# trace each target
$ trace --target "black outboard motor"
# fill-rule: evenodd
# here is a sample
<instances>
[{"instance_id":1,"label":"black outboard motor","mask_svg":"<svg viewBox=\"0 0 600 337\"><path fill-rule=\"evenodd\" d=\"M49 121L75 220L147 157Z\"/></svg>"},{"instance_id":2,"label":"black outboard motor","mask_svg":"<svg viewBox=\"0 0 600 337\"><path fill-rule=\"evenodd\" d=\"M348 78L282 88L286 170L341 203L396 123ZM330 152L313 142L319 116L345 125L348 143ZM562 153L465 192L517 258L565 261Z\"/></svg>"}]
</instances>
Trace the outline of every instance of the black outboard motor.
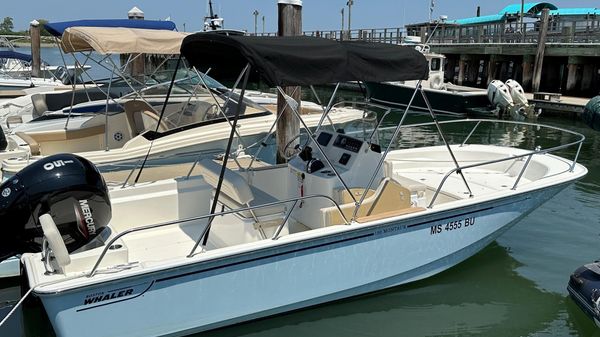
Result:
<instances>
[{"instance_id":1,"label":"black outboard motor","mask_svg":"<svg viewBox=\"0 0 600 337\"><path fill-rule=\"evenodd\" d=\"M0 127L0 151L3 151L7 149L8 143L6 137L3 130L1 126Z\"/></svg>"},{"instance_id":2,"label":"black outboard motor","mask_svg":"<svg viewBox=\"0 0 600 337\"><path fill-rule=\"evenodd\" d=\"M40 252L43 239L43 232L39 222L39 217L47 213L51 215L69 252L76 250L96 238L106 226L111 217L111 206L106 185L103 178L93 164L84 158L71 154L57 154L40 160L26 167L0 186L0 261L14 255L26 252Z\"/></svg>"},{"instance_id":3,"label":"black outboard motor","mask_svg":"<svg viewBox=\"0 0 600 337\"><path fill-rule=\"evenodd\" d=\"M587 264L579 268L571 275L567 289L572 298L578 305L595 323L600 328L600 260L593 263Z\"/></svg>"}]
</instances>

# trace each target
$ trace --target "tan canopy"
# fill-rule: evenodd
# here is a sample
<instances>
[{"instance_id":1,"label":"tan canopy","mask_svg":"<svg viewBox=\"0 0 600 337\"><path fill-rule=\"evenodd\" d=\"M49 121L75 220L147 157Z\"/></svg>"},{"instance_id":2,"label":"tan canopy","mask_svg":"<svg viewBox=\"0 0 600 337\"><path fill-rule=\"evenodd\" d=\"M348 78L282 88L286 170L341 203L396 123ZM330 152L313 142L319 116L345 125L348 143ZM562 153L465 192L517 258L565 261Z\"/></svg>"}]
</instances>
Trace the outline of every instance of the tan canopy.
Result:
<instances>
[{"instance_id":1,"label":"tan canopy","mask_svg":"<svg viewBox=\"0 0 600 337\"><path fill-rule=\"evenodd\" d=\"M146 29L103 27L70 27L65 30L62 36L61 45L62 50L67 53L83 51L95 51L101 54L123 54L128 53L165 54L179 54L182 40L189 34L174 31Z\"/></svg>"}]
</instances>

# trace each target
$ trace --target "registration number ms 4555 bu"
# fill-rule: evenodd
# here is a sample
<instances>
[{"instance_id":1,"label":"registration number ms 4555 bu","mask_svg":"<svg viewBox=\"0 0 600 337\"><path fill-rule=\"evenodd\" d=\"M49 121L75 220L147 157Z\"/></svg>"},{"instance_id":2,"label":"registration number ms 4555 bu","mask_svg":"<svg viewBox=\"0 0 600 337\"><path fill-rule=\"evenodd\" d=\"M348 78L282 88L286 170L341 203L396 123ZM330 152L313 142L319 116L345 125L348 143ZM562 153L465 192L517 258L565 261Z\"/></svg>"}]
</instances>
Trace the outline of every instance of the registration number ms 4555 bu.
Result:
<instances>
[{"instance_id":1,"label":"registration number ms 4555 bu","mask_svg":"<svg viewBox=\"0 0 600 337\"><path fill-rule=\"evenodd\" d=\"M475 217L468 217L463 219L453 220L443 224L434 225L430 227L430 235L434 235L439 234L443 232L458 230L470 227L475 225L476 219Z\"/></svg>"}]
</instances>

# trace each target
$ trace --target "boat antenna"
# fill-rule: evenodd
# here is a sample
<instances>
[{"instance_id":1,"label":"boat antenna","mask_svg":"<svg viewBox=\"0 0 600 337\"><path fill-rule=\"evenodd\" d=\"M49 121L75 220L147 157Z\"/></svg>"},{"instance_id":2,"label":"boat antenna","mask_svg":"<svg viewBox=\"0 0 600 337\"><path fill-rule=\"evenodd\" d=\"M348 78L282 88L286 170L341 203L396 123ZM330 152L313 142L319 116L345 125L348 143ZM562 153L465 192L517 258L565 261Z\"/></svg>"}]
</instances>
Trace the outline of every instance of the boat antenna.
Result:
<instances>
[{"instance_id":1,"label":"boat antenna","mask_svg":"<svg viewBox=\"0 0 600 337\"><path fill-rule=\"evenodd\" d=\"M155 133L157 133L159 128L169 100L171 92L175 82L177 73L180 65L182 56L180 54L177 60L176 66L172 77L162 109L157 122ZM153 144L155 138L153 137L151 141L147 152L142 163L134 182L135 185L138 181L144 168L152 148Z\"/></svg>"}]
</instances>

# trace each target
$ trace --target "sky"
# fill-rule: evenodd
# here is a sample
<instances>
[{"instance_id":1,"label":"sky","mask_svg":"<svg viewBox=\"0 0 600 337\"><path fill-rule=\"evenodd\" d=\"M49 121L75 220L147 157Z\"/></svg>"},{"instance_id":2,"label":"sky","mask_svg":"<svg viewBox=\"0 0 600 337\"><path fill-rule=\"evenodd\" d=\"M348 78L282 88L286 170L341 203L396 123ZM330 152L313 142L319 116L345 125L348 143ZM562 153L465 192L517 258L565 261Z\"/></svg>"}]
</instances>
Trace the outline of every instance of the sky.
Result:
<instances>
[{"instance_id":1,"label":"sky","mask_svg":"<svg viewBox=\"0 0 600 337\"><path fill-rule=\"evenodd\" d=\"M207 0L102 0L98 1L84 0L30 0L22 4L18 1L3 0L1 16L14 18L15 30L27 30L30 20L42 18L51 21L61 21L83 19L114 18L126 18L129 10L135 5L145 12L146 19L165 19L169 16L177 25L179 31L193 31L202 30L203 19L207 12ZM401 27L408 23L428 21L430 0L355 0L352 8L351 29L368 28L391 28ZM277 28L277 0L213 0L213 7L216 14L225 19L225 28L254 31L254 11L258 10L258 32L262 32L262 17L265 16L265 32L275 32ZM348 15L347 0L303 0L303 31L320 30L339 30L341 26L341 9L345 7L345 22L347 26ZM481 15L495 14L508 5L519 2L514 0L435 0L434 19L444 14L453 19L475 16L477 6L481 6ZM555 0L550 2L558 7L600 7L600 0Z\"/></svg>"}]
</instances>

